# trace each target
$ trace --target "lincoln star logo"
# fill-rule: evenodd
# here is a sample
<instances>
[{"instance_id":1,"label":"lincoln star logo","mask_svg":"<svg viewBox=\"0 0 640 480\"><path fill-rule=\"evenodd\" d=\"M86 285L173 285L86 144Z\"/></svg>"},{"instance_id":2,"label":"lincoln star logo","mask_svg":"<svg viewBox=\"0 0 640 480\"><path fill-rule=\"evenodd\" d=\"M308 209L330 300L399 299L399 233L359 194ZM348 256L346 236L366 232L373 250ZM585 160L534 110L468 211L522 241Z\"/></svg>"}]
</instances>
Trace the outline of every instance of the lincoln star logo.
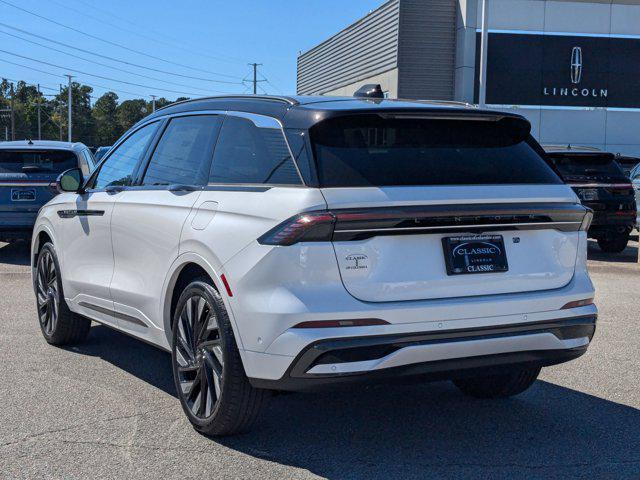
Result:
<instances>
[{"instance_id":1,"label":"lincoln star logo","mask_svg":"<svg viewBox=\"0 0 640 480\"><path fill-rule=\"evenodd\" d=\"M351 264L346 266L346 270L352 270L367 269L368 267L367 262L368 264L368 257L363 254L353 254L346 256L345 260Z\"/></svg>"},{"instance_id":2,"label":"lincoln star logo","mask_svg":"<svg viewBox=\"0 0 640 480\"><path fill-rule=\"evenodd\" d=\"M572 48L571 59L571 82L574 84L579 84L582 78L583 62L583 58L582 51L581 47L577 46Z\"/></svg>"}]
</instances>

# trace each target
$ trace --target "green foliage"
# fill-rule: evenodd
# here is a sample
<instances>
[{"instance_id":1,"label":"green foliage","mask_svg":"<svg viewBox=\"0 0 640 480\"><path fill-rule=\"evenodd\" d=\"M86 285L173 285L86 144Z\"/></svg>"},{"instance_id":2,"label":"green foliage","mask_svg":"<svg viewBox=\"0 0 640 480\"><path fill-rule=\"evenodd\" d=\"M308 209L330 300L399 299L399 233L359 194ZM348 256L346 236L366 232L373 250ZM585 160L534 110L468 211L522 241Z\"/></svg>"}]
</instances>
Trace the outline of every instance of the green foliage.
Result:
<instances>
[{"instance_id":1,"label":"green foliage","mask_svg":"<svg viewBox=\"0 0 640 480\"><path fill-rule=\"evenodd\" d=\"M72 88L72 140L91 146L112 145L120 136L134 124L152 112L152 102L141 99L128 100L118 103L118 95L113 92L107 92L92 103L93 88L73 81ZM40 110L42 140L67 140L67 109L68 87L64 86L57 95L46 95L38 91L37 87L21 81L13 84L13 103L16 140L38 138L38 105ZM11 82L0 78L0 140L4 140L6 130L11 140L10 114L7 110L11 105ZM164 98L156 98L156 110L174 102Z\"/></svg>"}]
</instances>

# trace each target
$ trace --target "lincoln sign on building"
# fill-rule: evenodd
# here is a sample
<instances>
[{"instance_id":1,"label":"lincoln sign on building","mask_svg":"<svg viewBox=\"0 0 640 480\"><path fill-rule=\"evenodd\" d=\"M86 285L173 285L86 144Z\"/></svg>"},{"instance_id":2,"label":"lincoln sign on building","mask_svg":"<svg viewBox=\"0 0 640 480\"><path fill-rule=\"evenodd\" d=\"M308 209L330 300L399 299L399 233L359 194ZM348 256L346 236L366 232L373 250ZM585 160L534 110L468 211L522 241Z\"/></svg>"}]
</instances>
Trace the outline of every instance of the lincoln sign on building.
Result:
<instances>
[{"instance_id":1,"label":"lincoln sign on building","mask_svg":"<svg viewBox=\"0 0 640 480\"><path fill-rule=\"evenodd\" d=\"M534 134L542 144L567 144L593 146L617 153L640 155L640 0L488 0L487 103L489 108L516 111L531 120ZM298 94L351 95L363 83L380 83L388 97L399 98L453 100L478 104L481 11L480 0L390 0L365 17L300 56L298 60Z\"/></svg>"}]
</instances>

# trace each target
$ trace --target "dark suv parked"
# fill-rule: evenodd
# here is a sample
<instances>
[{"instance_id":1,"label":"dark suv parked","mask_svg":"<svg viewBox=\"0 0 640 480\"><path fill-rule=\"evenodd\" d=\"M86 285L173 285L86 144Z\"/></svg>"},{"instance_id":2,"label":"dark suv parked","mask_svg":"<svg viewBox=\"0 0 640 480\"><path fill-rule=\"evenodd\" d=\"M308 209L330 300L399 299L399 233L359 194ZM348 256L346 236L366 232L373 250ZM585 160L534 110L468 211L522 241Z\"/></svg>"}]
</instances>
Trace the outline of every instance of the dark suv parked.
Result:
<instances>
[{"instance_id":1,"label":"dark suv parked","mask_svg":"<svg viewBox=\"0 0 640 480\"><path fill-rule=\"evenodd\" d=\"M594 211L594 217L588 233L589 237L596 239L601 251L617 253L625 249L636 219L636 205L633 188L628 177L617 162L614 154L587 147L557 146L546 146L547 155L565 182L571 186L583 204Z\"/></svg>"},{"instance_id":2,"label":"dark suv parked","mask_svg":"<svg viewBox=\"0 0 640 480\"><path fill-rule=\"evenodd\" d=\"M53 141L27 141L0 142L0 241L7 242L19 239L29 239L40 207L49 201L57 192L51 187L60 173L70 168L80 168L86 176L94 169L94 159L88 148L84 144Z\"/></svg>"}]
</instances>

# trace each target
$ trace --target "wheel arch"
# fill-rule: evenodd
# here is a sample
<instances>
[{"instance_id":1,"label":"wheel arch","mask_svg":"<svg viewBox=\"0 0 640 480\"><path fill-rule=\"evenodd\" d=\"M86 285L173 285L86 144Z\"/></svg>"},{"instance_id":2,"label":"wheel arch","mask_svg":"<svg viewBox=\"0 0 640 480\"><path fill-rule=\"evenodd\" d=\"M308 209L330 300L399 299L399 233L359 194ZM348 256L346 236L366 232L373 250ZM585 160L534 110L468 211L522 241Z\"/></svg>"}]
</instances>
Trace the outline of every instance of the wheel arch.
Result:
<instances>
[{"instance_id":1,"label":"wheel arch","mask_svg":"<svg viewBox=\"0 0 640 480\"><path fill-rule=\"evenodd\" d=\"M232 310L225 290L218 271L208 262L202 257L194 253L186 253L179 256L172 266L164 284L163 293L161 304L162 312L161 312L164 330L168 345L171 345L173 312L182 291L193 279L205 275L208 279L221 296L230 319L238 346L242 351L242 343L237 330Z\"/></svg>"},{"instance_id":2,"label":"wheel arch","mask_svg":"<svg viewBox=\"0 0 640 480\"><path fill-rule=\"evenodd\" d=\"M37 257L42 247L45 243L50 242L56 245L56 240L52 230L47 224L42 224L35 228L32 236L31 255L31 263L32 271L35 266L37 262Z\"/></svg>"}]
</instances>

